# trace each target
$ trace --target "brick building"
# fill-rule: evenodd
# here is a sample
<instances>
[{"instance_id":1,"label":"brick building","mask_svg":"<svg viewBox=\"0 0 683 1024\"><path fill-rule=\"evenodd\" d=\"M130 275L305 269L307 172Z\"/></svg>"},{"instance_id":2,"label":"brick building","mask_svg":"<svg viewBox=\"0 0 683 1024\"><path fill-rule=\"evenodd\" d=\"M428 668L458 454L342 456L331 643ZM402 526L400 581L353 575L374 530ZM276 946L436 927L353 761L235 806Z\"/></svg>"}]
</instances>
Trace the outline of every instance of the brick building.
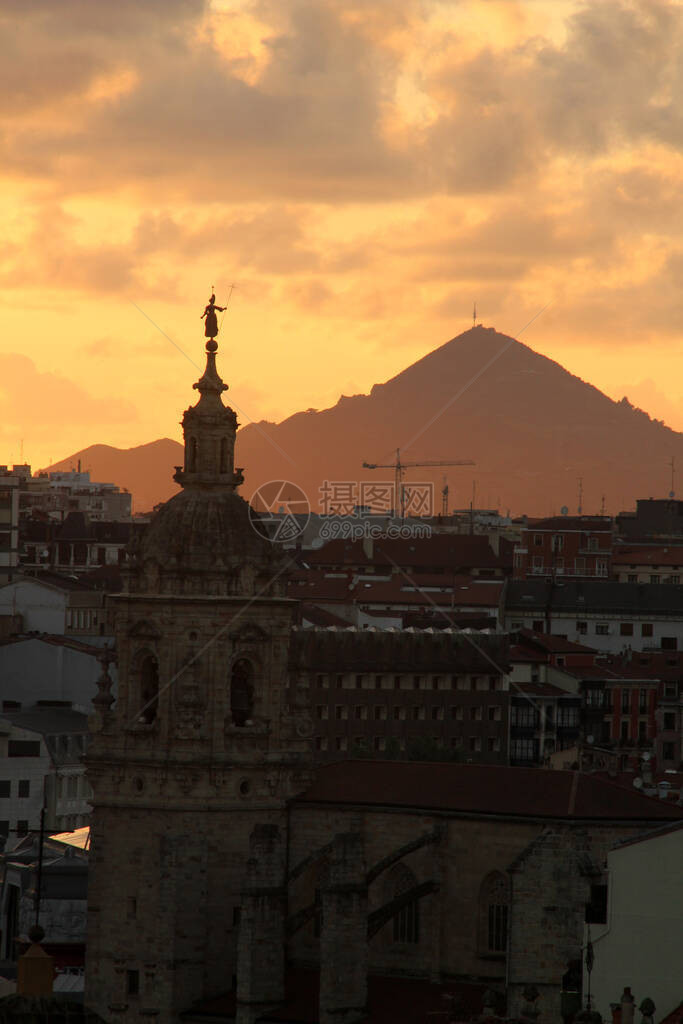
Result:
<instances>
[{"instance_id":1,"label":"brick building","mask_svg":"<svg viewBox=\"0 0 683 1024\"><path fill-rule=\"evenodd\" d=\"M555 578L584 579L606 579L610 574L614 527L610 516L560 516L537 520L531 520L521 529L521 539L514 549L514 577L521 579L539 576Z\"/></svg>"}]
</instances>

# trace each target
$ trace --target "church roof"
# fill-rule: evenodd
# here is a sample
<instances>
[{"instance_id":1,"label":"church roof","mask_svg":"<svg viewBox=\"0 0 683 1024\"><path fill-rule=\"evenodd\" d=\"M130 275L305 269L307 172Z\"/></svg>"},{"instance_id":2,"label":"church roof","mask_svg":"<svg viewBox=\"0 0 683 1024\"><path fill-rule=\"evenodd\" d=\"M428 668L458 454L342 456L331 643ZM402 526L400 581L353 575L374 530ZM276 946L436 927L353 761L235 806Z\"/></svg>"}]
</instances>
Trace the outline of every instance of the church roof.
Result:
<instances>
[{"instance_id":1,"label":"church roof","mask_svg":"<svg viewBox=\"0 0 683 1024\"><path fill-rule=\"evenodd\" d=\"M607 780L585 773L534 768L464 764L361 760L338 761L321 767L313 785L295 800L295 804L339 804L343 805L396 807L469 816L489 815L511 817L576 820L636 820L651 821L683 819L683 808L618 786Z\"/></svg>"}]
</instances>

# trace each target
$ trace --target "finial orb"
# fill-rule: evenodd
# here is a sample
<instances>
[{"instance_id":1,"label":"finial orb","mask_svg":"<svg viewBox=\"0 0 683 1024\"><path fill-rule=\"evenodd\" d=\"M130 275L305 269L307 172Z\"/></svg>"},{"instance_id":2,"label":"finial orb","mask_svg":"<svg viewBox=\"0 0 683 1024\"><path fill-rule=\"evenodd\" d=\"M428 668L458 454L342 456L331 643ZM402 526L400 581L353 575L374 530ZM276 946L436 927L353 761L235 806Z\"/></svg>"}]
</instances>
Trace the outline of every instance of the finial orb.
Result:
<instances>
[{"instance_id":1,"label":"finial orb","mask_svg":"<svg viewBox=\"0 0 683 1024\"><path fill-rule=\"evenodd\" d=\"M206 343L206 351L210 353L215 353L218 349L218 344L214 338L210 338Z\"/></svg>"}]
</instances>

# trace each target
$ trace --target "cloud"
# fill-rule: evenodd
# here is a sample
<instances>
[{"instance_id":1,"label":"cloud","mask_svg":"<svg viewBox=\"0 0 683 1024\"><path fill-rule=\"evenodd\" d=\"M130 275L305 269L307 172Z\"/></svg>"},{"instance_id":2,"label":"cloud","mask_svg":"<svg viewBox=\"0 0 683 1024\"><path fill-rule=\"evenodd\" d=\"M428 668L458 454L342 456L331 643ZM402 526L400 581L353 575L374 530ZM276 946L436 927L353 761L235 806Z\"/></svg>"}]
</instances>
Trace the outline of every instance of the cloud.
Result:
<instances>
[{"instance_id":1,"label":"cloud","mask_svg":"<svg viewBox=\"0 0 683 1024\"><path fill-rule=\"evenodd\" d=\"M3 396L4 430L7 435L11 427L12 435L45 437L54 431L55 422L64 424L67 419L77 430L92 421L108 425L118 424L137 419L137 413L131 402L115 397L98 398L64 376L50 372L40 372L30 358L22 354L10 353L0 354L0 390Z\"/></svg>"}]
</instances>

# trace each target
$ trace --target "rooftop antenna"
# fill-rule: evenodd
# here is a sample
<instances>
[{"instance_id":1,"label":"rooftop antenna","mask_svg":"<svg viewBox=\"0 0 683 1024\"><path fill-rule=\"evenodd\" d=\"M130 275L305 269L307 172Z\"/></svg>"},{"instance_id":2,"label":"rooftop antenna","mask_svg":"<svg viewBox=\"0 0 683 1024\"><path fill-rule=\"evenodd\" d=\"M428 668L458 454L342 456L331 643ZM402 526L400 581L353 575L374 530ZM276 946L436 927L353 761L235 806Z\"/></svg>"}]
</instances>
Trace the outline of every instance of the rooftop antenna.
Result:
<instances>
[{"instance_id":1,"label":"rooftop antenna","mask_svg":"<svg viewBox=\"0 0 683 1024\"><path fill-rule=\"evenodd\" d=\"M671 456L670 460L671 476L671 488L669 494L669 498L672 499L675 497L675 489L674 485L675 473L675 457Z\"/></svg>"},{"instance_id":2,"label":"rooftop antenna","mask_svg":"<svg viewBox=\"0 0 683 1024\"><path fill-rule=\"evenodd\" d=\"M476 327L476 301L474 302L473 311L473 327Z\"/></svg>"},{"instance_id":3,"label":"rooftop antenna","mask_svg":"<svg viewBox=\"0 0 683 1024\"><path fill-rule=\"evenodd\" d=\"M605 497L603 494L602 499L601 505L601 509L600 513L603 517L606 513Z\"/></svg>"},{"instance_id":4,"label":"rooftop antenna","mask_svg":"<svg viewBox=\"0 0 683 1024\"><path fill-rule=\"evenodd\" d=\"M582 514L583 485L583 478L579 478L578 483L578 506L577 510L578 516Z\"/></svg>"}]
</instances>

